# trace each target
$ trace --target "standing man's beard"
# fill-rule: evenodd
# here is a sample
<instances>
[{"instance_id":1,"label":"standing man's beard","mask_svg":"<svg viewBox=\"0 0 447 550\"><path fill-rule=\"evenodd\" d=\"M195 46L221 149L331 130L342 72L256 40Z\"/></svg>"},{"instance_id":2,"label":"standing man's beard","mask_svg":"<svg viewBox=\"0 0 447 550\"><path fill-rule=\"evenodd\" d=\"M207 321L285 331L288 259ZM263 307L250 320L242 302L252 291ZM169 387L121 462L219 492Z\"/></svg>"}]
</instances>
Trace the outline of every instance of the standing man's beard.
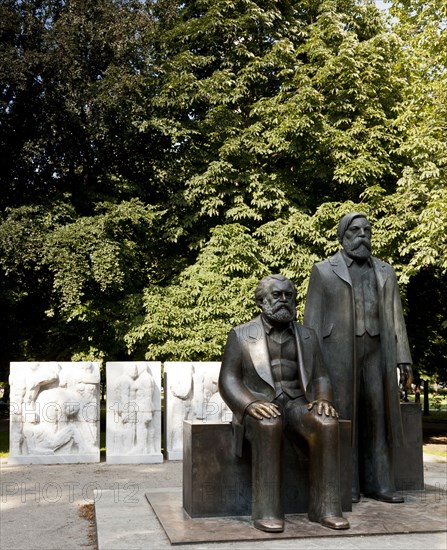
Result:
<instances>
[{"instance_id":1,"label":"standing man's beard","mask_svg":"<svg viewBox=\"0 0 447 550\"><path fill-rule=\"evenodd\" d=\"M357 238L351 241L347 239L343 239L343 247L348 256L356 260L366 260L370 257L371 253L371 244L369 240Z\"/></svg>"},{"instance_id":2,"label":"standing man's beard","mask_svg":"<svg viewBox=\"0 0 447 550\"><path fill-rule=\"evenodd\" d=\"M287 323L291 321L295 318L295 308L291 308L289 305L283 304L273 307L272 308L265 298L263 301L262 308L263 312L267 319L275 322L282 323Z\"/></svg>"}]
</instances>

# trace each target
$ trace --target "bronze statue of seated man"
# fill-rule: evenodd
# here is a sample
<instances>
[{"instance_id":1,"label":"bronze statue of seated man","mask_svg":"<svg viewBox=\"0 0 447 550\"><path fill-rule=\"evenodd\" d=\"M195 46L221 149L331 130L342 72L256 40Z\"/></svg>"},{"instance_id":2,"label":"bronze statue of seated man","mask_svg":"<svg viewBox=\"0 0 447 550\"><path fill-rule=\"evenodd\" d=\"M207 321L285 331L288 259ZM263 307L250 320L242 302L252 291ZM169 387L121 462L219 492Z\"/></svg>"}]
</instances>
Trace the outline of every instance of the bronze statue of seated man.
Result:
<instances>
[{"instance_id":1,"label":"bronze statue of seated man","mask_svg":"<svg viewBox=\"0 0 447 550\"><path fill-rule=\"evenodd\" d=\"M290 280L281 275L273 275L261 280L255 292L255 299L262 312L257 318L230 331L224 352L219 380L219 390L223 399L233 412L234 432L237 438L236 449L241 450L244 436L250 443L252 451L252 515L256 529L271 532L284 531L284 516L281 491L281 441L285 433L290 439L304 438L309 448L309 519L331 529L348 529L350 524L342 515L340 492L339 453L339 428L338 415L334 407L330 380L324 367L319 345L314 331L296 322L295 287Z\"/></svg>"}]
</instances>

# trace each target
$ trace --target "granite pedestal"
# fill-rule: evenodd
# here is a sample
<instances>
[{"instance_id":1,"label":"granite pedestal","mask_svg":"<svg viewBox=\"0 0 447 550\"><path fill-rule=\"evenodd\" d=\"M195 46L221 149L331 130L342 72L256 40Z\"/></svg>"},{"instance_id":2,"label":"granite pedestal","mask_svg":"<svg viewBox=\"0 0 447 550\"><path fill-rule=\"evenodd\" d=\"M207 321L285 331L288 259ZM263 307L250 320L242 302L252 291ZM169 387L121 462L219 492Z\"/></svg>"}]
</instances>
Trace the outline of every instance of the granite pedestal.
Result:
<instances>
[{"instance_id":1,"label":"granite pedestal","mask_svg":"<svg viewBox=\"0 0 447 550\"><path fill-rule=\"evenodd\" d=\"M404 491L424 490L423 457L423 443L422 414L420 405L416 403L401 403L401 413L403 425L404 437L404 446L394 450L394 465L396 488L400 491Z\"/></svg>"}]
</instances>

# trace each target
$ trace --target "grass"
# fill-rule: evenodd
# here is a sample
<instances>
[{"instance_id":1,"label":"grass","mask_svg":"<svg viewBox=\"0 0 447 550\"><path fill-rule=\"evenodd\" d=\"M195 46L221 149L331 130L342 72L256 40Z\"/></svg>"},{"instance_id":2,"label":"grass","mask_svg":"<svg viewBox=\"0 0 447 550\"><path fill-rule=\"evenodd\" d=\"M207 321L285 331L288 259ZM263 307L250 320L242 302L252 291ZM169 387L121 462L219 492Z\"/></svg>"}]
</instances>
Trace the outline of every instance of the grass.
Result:
<instances>
[{"instance_id":1,"label":"grass","mask_svg":"<svg viewBox=\"0 0 447 550\"><path fill-rule=\"evenodd\" d=\"M4 458L8 456L9 454L9 430L5 431L0 431L0 458Z\"/></svg>"},{"instance_id":2,"label":"grass","mask_svg":"<svg viewBox=\"0 0 447 550\"><path fill-rule=\"evenodd\" d=\"M106 434L105 432L101 432L100 435L100 461L105 461L106 459Z\"/></svg>"},{"instance_id":3,"label":"grass","mask_svg":"<svg viewBox=\"0 0 447 550\"><path fill-rule=\"evenodd\" d=\"M430 410L430 414L428 415L423 415L423 421L426 422L431 422L435 423L441 421L446 421L447 423L447 410Z\"/></svg>"},{"instance_id":4,"label":"grass","mask_svg":"<svg viewBox=\"0 0 447 550\"><path fill-rule=\"evenodd\" d=\"M445 451L431 449L427 449L425 446L422 453L427 454L439 456L445 459L446 457L447 459L447 452Z\"/></svg>"}]
</instances>

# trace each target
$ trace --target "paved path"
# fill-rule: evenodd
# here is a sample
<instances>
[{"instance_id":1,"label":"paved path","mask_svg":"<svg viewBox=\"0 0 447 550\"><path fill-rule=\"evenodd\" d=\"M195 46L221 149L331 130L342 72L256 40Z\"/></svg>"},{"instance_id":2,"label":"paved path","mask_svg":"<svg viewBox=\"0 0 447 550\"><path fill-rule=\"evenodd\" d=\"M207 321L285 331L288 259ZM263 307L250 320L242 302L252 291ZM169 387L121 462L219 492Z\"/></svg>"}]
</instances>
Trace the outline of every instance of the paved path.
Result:
<instances>
[{"instance_id":1,"label":"paved path","mask_svg":"<svg viewBox=\"0 0 447 550\"><path fill-rule=\"evenodd\" d=\"M145 499L145 493L151 489L181 487L182 479L182 463L177 461L151 465L109 465L105 463L70 465L8 465L4 460L0 463L1 485L0 548L19 550L67 550L85 548L95 549L96 545L89 536L89 522L79 515L80 507L93 502L95 493L99 550L130 550L171 548L170 543L154 512ZM395 550L447 550L447 532L419 534L395 535L306 539L294 539L275 541L255 541L256 550L289 548L309 550L319 548L326 550L346 548L372 550L387 548ZM424 455L424 477L426 485L439 487L439 498L446 500L447 462L432 462L434 456ZM255 546L253 542L182 545L182 549L231 549L250 550Z\"/></svg>"}]
</instances>

